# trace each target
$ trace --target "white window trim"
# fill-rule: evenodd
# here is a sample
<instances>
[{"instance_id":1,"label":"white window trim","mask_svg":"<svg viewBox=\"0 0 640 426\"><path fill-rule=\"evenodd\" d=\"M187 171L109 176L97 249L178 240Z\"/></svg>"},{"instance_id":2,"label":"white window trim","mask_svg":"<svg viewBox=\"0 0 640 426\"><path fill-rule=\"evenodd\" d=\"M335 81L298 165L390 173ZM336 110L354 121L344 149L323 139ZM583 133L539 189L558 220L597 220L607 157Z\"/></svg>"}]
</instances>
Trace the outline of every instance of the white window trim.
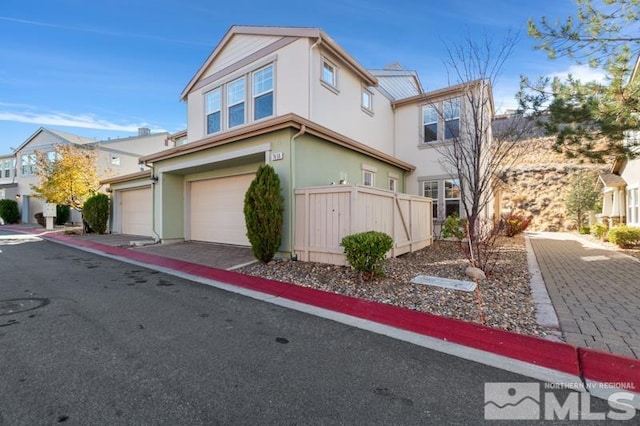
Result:
<instances>
[{"instance_id":1,"label":"white window trim","mask_svg":"<svg viewBox=\"0 0 640 426\"><path fill-rule=\"evenodd\" d=\"M339 69L334 63L323 56L321 60L320 73L320 81L323 86L336 94L340 93L339 92ZM327 82L324 78L324 72L325 64L326 64L333 69L333 82Z\"/></svg>"},{"instance_id":2,"label":"white window trim","mask_svg":"<svg viewBox=\"0 0 640 426\"><path fill-rule=\"evenodd\" d=\"M248 112L247 104L248 92L247 76L244 75L232 81L231 81L225 85L226 91L225 90L226 104L226 113L227 119L226 121L227 129L231 129L239 127L247 124L248 122L247 118ZM233 84L241 81L242 79L244 83L244 93L242 99L236 102L232 103L229 100L229 86ZM230 121L231 116L230 111L231 108L240 104L244 104L243 113L243 118L242 123L231 126Z\"/></svg>"},{"instance_id":3,"label":"white window trim","mask_svg":"<svg viewBox=\"0 0 640 426\"><path fill-rule=\"evenodd\" d=\"M453 97L422 105L420 112L420 119L421 123L420 130L420 145L426 147L444 143L451 142L452 138L445 138L446 132L446 123L449 121L458 120L458 138L462 125L462 121L461 117L462 113L462 100L460 96L455 96ZM436 140L425 141L425 134L424 129L425 125L424 116L424 112L425 108L435 108L437 117L436 128ZM458 115L449 119L445 119L445 106L447 102L453 101L457 99L458 101ZM434 122L429 122L430 124Z\"/></svg>"},{"instance_id":4,"label":"white window trim","mask_svg":"<svg viewBox=\"0 0 640 426\"><path fill-rule=\"evenodd\" d=\"M257 122L271 118L277 115L276 108L277 103L276 99L277 95L277 69L276 65L277 61L277 54L267 58L252 65L243 68L208 84L199 90L200 101L203 109L202 116L204 117L202 121L203 134L207 136L216 135L232 129L236 129ZM255 99L253 95L253 73L270 66L272 66L273 84L272 90L273 96L273 112L271 116L265 117L258 120L253 120L253 100ZM243 101L245 104L245 114L243 123L229 128L229 107L241 103L239 102L231 105L227 102L228 98L228 85L242 78L245 78L245 95ZM218 89L221 89L220 121L221 119L220 132L208 133L207 124L207 94Z\"/></svg>"},{"instance_id":5,"label":"white window trim","mask_svg":"<svg viewBox=\"0 0 640 426\"><path fill-rule=\"evenodd\" d=\"M204 135L213 135L221 132L224 130L223 113L225 105L224 92L224 85L219 85L209 90L204 93L204 100L205 104L204 109L204 118L205 116L204 124L205 130ZM209 133L208 124L208 116L216 112L220 112L220 130L216 132ZM208 103L207 99L208 95L219 90L220 92L220 105L219 109L211 111L208 110Z\"/></svg>"},{"instance_id":6,"label":"white window trim","mask_svg":"<svg viewBox=\"0 0 640 426\"><path fill-rule=\"evenodd\" d=\"M436 211L437 215L431 218L434 220L439 220L440 216L440 206L443 206L442 201L440 198L441 191L440 190L442 179L438 179L434 178L435 179L426 179L421 181L421 195L424 196L426 183L431 183L436 182L436 197L429 197L436 206Z\"/></svg>"},{"instance_id":7,"label":"white window trim","mask_svg":"<svg viewBox=\"0 0 640 426\"><path fill-rule=\"evenodd\" d=\"M389 177L388 180L388 188L390 191L397 192L398 190L398 179L394 177Z\"/></svg>"},{"instance_id":8,"label":"white window trim","mask_svg":"<svg viewBox=\"0 0 640 426\"><path fill-rule=\"evenodd\" d=\"M363 169L362 174L362 182L363 186L371 187L375 187L375 177L376 173L372 171ZM367 176L370 176L370 184L367 184Z\"/></svg>"},{"instance_id":9,"label":"white window trim","mask_svg":"<svg viewBox=\"0 0 640 426\"><path fill-rule=\"evenodd\" d=\"M373 104L374 100L374 95L372 91L367 88L363 86L361 89L361 107L362 111L372 116L373 116L374 112L374 108ZM368 95L369 103L368 107L364 103L364 98L365 94Z\"/></svg>"},{"instance_id":10,"label":"white window trim","mask_svg":"<svg viewBox=\"0 0 640 426\"><path fill-rule=\"evenodd\" d=\"M271 63L262 67L252 70L250 74L251 76L251 114L252 122L256 122L274 117L275 115L275 81L276 83L275 66ZM272 82L271 89L263 92L258 93L254 93L255 86L254 81L254 77L256 73L268 68L271 67L272 78ZM255 100L259 97L267 94L272 92L272 114L258 119L255 118Z\"/></svg>"}]
</instances>

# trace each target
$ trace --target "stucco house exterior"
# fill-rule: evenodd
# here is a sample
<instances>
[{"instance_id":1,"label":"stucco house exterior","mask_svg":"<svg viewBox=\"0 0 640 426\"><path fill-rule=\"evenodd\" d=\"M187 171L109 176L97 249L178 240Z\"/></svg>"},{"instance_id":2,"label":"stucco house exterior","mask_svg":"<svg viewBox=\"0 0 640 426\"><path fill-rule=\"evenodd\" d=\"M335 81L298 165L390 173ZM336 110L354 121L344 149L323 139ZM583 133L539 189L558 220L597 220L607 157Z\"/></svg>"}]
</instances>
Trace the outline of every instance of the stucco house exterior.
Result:
<instances>
[{"instance_id":1,"label":"stucco house exterior","mask_svg":"<svg viewBox=\"0 0 640 426\"><path fill-rule=\"evenodd\" d=\"M139 129L138 136L100 141L57 130L45 128L40 128L17 148L11 157L16 165L13 182L15 191L11 194L18 202L21 213L21 219L23 223L35 223L34 215L42 210L42 206L45 201L35 196L30 186L38 184L38 178L35 172L36 160L36 152L53 152L53 146L71 144L83 146L98 151L98 177L103 178L139 171L143 166L139 164L138 157L168 148L168 133L152 133L146 128ZM72 212L71 222L80 222L81 218L78 212Z\"/></svg>"},{"instance_id":2,"label":"stucco house exterior","mask_svg":"<svg viewBox=\"0 0 640 426\"><path fill-rule=\"evenodd\" d=\"M603 192L603 206L600 221L612 227L622 224L626 224L630 226L640 226L640 158L634 159L620 159L615 161L611 168L610 172L600 175L599 179Z\"/></svg>"},{"instance_id":3,"label":"stucco house exterior","mask_svg":"<svg viewBox=\"0 0 640 426\"><path fill-rule=\"evenodd\" d=\"M183 90L181 96L187 105L187 131L174 134L182 142L171 149L141 157L141 161L150 171L104 180L111 187L113 199L112 231L126 233L136 230L163 242L189 240L248 245L242 210L245 192L261 164L270 163L280 176L285 202L285 225L281 251L293 253L295 237L295 189L326 185L356 184L378 190L435 197L439 219L460 208L460 193L456 178L439 166L437 150L430 149L430 145L446 143L452 128L464 126L464 100L460 97L468 87L462 86L425 93L416 73L393 66L378 70L367 70L319 28L233 26L226 34ZM435 119L433 108L443 108L444 103L454 105L451 114ZM150 198L152 208L145 207ZM431 221L430 213L423 219Z\"/></svg>"},{"instance_id":4,"label":"stucco house exterior","mask_svg":"<svg viewBox=\"0 0 640 426\"><path fill-rule=\"evenodd\" d=\"M0 199L14 199L17 194L16 169L15 160L15 155L12 154L8 155L0 155Z\"/></svg>"}]
</instances>

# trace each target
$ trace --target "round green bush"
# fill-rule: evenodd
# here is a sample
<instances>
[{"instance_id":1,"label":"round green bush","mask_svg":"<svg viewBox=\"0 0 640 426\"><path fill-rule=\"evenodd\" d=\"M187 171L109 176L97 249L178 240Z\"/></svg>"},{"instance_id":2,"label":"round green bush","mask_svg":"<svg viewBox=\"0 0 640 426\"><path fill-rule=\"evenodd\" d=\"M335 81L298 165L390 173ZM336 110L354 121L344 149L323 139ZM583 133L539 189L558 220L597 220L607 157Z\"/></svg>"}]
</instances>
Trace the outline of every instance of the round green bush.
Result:
<instances>
[{"instance_id":1,"label":"round green bush","mask_svg":"<svg viewBox=\"0 0 640 426\"><path fill-rule=\"evenodd\" d=\"M107 224L109 215L110 201L108 196L102 193L99 193L87 199L83 206L83 219L92 230L97 233L102 234L106 232Z\"/></svg>"},{"instance_id":2,"label":"round green bush","mask_svg":"<svg viewBox=\"0 0 640 426\"><path fill-rule=\"evenodd\" d=\"M58 225L63 225L67 223L69 219L70 215L70 207L67 205L59 204L57 205L56 206L56 215L55 224Z\"/></svg>"},{"instance_id":3,"label":"round green bush","mask_svg":"<svg viewBox=\"0 0 640 426\"><path fill-rule=\"evenodd\" d=\"M10 199L2 199L0 202L0 216L5 224L13 224L17 223L20 219L20 215L18 207L18 203L14 200Z\"/></svg>"},{"instance_id":4,"label":"round green bush","mask_svg":"<svg viewBox=\"0 0 640 426\"><path fill-rule=\"evenodd\" d=\"M350 235L343 238L340 244L344 249L346 258L349 264L355 269L361 273L361 277L366 281L376 276L383 276L383 270L386 254L393 246L393 239L388 235L382 232L374 231L369 231Z\"/></svg>"}]
</instances>

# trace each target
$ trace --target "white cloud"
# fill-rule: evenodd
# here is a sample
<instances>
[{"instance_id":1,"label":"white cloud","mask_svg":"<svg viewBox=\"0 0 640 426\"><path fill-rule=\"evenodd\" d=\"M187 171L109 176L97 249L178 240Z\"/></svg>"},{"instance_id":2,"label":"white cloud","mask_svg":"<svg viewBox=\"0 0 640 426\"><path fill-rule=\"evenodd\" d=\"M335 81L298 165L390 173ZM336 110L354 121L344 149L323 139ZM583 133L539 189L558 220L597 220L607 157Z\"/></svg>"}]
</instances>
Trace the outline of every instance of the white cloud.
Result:
<instances>
[{"instance_id":1,"label":"white cloud","mask_svg":"<svg viewBox=\"0 0 640 426\"><path fill-rule=\"evenodd\" d=\"M591 82L603 83L606 79L606 75L604 71L590 67L589 65L571 65L567 70L550 74L549 77L553 78L557 77L564 81L570 74L575 80L578 80L584 83Z\"/></svg>"},{"instance_id":2,"label":"white cloud","mask_svg":"<svg viewBox=\"0 0 640 426\"><path fill-rule=\"evenodd\" d=\"M120 124L114 123L107 120L98 118L93 115L89 114L76 115L64 113L13 112L0 110L0 121L10 121L24 123L30 123L42 125L49 125L91 129L130 132L135 132L141 127L148 127L148 123ZM164 131L161 129L153 129L159 131Z\"/></svg>"}]
</instances>

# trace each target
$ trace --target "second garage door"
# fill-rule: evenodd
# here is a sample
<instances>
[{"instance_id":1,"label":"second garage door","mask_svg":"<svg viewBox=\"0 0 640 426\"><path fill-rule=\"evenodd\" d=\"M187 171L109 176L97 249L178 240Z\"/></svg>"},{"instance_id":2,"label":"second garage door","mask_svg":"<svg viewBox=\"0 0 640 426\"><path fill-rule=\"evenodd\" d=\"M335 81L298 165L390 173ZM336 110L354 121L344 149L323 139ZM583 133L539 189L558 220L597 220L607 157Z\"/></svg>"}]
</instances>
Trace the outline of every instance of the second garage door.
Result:
<instances>
[{"instance_id":1,"label":"second garage door","mask_svg":"<svg viewBox=\"0 0 640 426\"><path fill-rule=\"evenodd\" d=\"M122 191L121 194L122 228L121 232L124 234L147 236L152 236L152 199L151 188L146 188Z\"/></svg>"},{"instance_id":2,"label":"second garage door","mask_svg":"<svg viewBox=\"0 0 640 426\"><path fill-rule=\"evenodd\" d=\"M247 174L235 176L197 181L190 182L190 226L191 240L241 245L250 245L246 235L246 228L243 210L245 194L256 174Z\"/></svg>"}]
</instances>

